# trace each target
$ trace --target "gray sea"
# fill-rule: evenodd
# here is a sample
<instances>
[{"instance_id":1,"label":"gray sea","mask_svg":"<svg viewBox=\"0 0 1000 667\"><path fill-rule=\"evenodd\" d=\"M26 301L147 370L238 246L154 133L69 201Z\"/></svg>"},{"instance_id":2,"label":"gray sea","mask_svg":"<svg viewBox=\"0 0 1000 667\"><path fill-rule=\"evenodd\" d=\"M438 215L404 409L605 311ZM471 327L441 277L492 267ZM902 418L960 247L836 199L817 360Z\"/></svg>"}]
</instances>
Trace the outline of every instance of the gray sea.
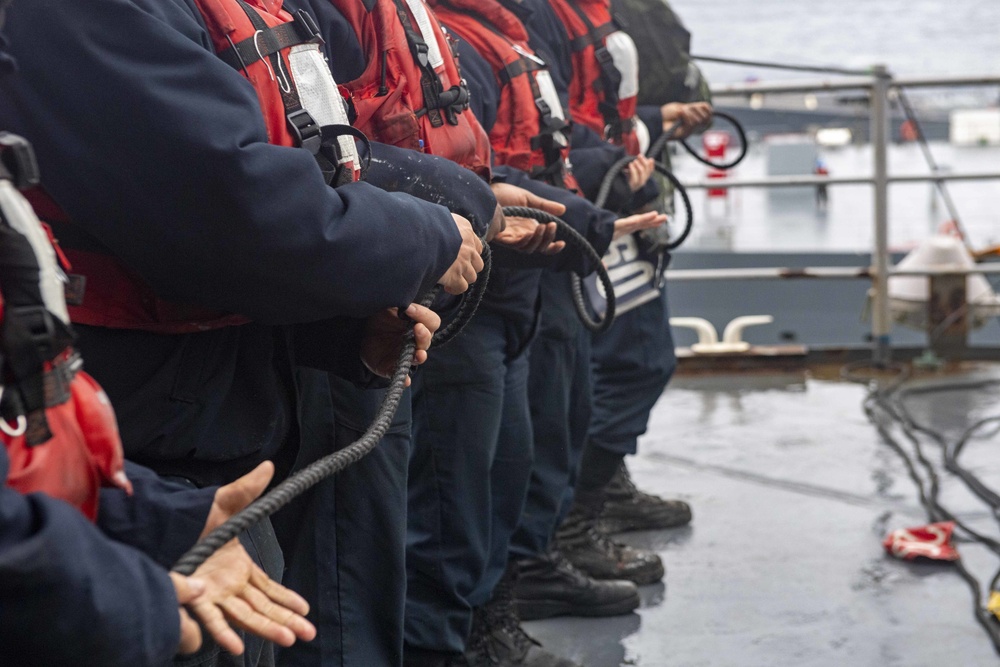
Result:
<instances>
[{"instance_id":1,"label":"gray sea","mask_svg":"<svg viewBox=\"0 0 1000 667\"><path fill-rule=\"evenodd\" d=\"M697 54L803 64L863 68L882 62L898 75L962 75L1000 72L1000 2L993 0L841 0L835 2L810 0L669 0L692 34L692 51ZM705 73L716 83L738 82L753 76L770 79L817 75L795 75L772 70L705 64Z\"/></svg>"}]
</instances>

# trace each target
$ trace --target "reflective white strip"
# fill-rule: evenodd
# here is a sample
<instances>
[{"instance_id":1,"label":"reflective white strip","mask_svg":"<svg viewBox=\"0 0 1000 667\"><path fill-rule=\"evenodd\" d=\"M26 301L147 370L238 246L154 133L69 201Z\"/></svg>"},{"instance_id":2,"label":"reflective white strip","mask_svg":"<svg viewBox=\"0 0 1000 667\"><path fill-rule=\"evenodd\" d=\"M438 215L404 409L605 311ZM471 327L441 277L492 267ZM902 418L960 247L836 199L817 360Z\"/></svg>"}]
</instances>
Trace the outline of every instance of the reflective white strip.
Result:
<instances>
[{"instance_id":1,"label":"reflective white strip","mask_svg":"<svg viewBox=\"0 0 1000 667\"><path fill-rule=\"evenodd\" d=\"M428 47L428 57L430 65L435 69L442 67L444 62L438 41L439 34L435 31L428 12L424 4L424 0L406 0L408 6L415 19L423 39L426 43Z\"/></svg>"},{"instance_id":2,"label":"reflective white strip","mask_svg":"<svg viewBox=\"0 0 1000 667\"><path fill-rule=\"evenodd\" d=\"M40 267L40 289L46 309L69 325L69 317L65 301L64 285L68 281L57 261L56 255L49 238L30 205L10 181L0 180L0 209L11 228L26 237L30 244Z\"/></svg>"},{"instance_id":3,"label":"reflective white strip","mask_svg":"<svg viewBox=\"0 0 1000 667\"><path fill-rule=\"evenodd\" d=\"M565 113L552 79L550 72L546 70L540 70L533 73L541 94L542 98L548 105L553 116L562 120L566 119Z\"/></svg>"},{"instance_id":4,"label":"reflective white strip","mask_svg":"<svg viewBox=\"0 0 1000 667\"><path fill-rule=\"evenodd\" d=\"M327 63L320 52L317 44L305 44L292 47L289 53L289 63L301 104L320 127L331 125L350 125L344 100L340 94ZM356 146L351 136L338 137L342 155L342 163L353 162L356 168L360 166Z\"/></svg>"},{"instance_id":5,"label":"reflective white strip","mask_svg":"<svg viewBox=\"0 0 1000 667\"><path fill-rule=\"evenodd\" d=\"M650 133L648 128L642 120L637 116L635 116L636 130L639 146L639 151L641 155L645 155L650 146Z\"/></svg>"},{"instance_id":6,"label":"reflective white strip","mask_svg":"<svg viewBox=\"0 0 1000 667\"><path fill-rule=\"evenodd\" d=\"M619 98L623 100L637 96L639 89L639 63L636 45L629 35L621 31L616 31L606 38L606 47L611 55L615 66L621 74L622 79L619 89Z\"/></svg>"}]
</instances>

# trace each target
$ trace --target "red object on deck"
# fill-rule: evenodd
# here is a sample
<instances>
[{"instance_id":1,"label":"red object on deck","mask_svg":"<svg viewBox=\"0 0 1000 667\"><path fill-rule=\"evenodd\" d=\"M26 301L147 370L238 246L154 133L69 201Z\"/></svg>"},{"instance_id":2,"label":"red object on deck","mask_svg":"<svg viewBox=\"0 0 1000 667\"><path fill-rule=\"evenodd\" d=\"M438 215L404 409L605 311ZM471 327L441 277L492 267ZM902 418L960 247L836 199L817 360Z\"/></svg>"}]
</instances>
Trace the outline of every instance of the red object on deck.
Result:
<instances>
[{"instance_id":1,"label":"red object on deck","mask_svg":"<svg viewBox=\"0 0 1000 667\"><path fill-rule=\"evenodd\" d=\"M919 558L925 558L933 560L954 561L959 559L959 555L952 543L952 536L955 526L955 522L940 522L923 526L894 530L885 539L883 543L887 552L896 557L905 560L915 560Z\"/></svg>"}]
</instances>

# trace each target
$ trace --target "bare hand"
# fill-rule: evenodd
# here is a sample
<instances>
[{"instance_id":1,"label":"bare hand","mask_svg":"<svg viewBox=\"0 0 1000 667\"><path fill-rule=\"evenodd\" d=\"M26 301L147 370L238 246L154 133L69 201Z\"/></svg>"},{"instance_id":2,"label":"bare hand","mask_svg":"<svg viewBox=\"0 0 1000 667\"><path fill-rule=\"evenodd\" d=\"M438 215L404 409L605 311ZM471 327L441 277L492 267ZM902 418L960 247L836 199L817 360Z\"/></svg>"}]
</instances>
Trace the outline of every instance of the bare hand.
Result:
<instances>
[{"instance_id":1,"label":"bare hand","mask_svg":"<svg viewBox=\"0 0 1000 667\"><path fill-rule=\"evenodd\" d=\"M703 102L684 104L675 102L667 104L661 107L661 115L663 119L663 130L667 132L677 120L682 121L682 126L675 131L674 138L681 139L691 135L697 128L708 125L711 121L713 112L710 104Z\"/></svg>"},{"instance_id":2,"label":"bare hand","mask_svg":"<svg viewBox=\"0 0 1000 667\"><path fill-rule=\"evenodd\" d=\"M250 504L254 500L259 497L270 482L274 473L274 464L269 461L264 461L253 470L229 484L222 486L217 490L203 531L201 536L203 537Z\"/></svg>"},{"instance_id":3,"label":"bare hand","mask_svg":"<svg viewBox=\"0 0 1000 667\"><path fill-rule=\"evenodd\" d=\"M498 203L486 235L486 242L488 243L495 239L497 235L504 231L506 224L505 216L502 209L502 205Z\"/></svg>"},{"instance_id":4,"label":"bare hand","mask_svg":"<svg viewBox=\"0 0 1000 667\"><path fill-rule=\"evenodd\" d=\"M619 219L614 223L613 239L617 239L623 236L634 232L657 227L667 222L668 217L664 214L658 213L655 210L650 212L642 213Z\"/></svg>"},{"instance_id":5,"label":"bare hand","mask_svg":"<svg viewBox=\"0 0 1000 667\"><path fill-rule=\"evenodd\" d=\"M527 207L541 210L558 217L565 213L565 206L554 201L545 199L522 188L506 183L495 183L490 186L498 202L503 207Z\"/></svg>"},{"instance_id":6,"label":"bare hand","mask_svg":"<svg viewBox=\"0 0 1000 667\"><path fill-rule=\"evenodd\" d=\"M484 265L481 255L483 249L481 240L476 235L469 221L460 215L452 213L453 217L462 238L462 243L457 257L451 266L440 279L439 282L447 293L455 295L464 293L477 278Z\"/></svg>"},{"instance_id":7,"label":"bare hand","mask_svg":"<svg viewBox=\"0 0 1000 667\"><path fill-rule=\"evenodd\" d=\"M270 579L265 572L253 562L238 540L232 540L216 552L197 569L194 576L205 583L205 591L186 605L221 647L234 655L241 655L245 646L233 626L285 647L291 646L298 639L309 641L316 636L315 627L304 618L310 608L305 600L295 593Z\"/></svg>"},{"instance_id":8,"label":"bare hand","mask_svg":"<svg viewBox=\"0 0 1000 667\"><path fill-rule=\"evenodd\" d=\"M180 638L177 653L181 655L189 655L195 652L201 647L202 639L200 628L182 606L189 603L205 592L205 585L203 581L186 577L177 573L170 572L169 575L173 583L179 607Z\"/></svg>"},{"instance_id":9,"label":"bare hand","mask_svg":"<svg viewBox=\"0 0 1000 667\"><path fill-rule=\"evenodd\" d=\"M558 229L556 223L550 223L540 224L534 219L519 217L506 217L507 225L505 230L495 238L494 242L502 244L516 250L527 253L539 253L549 255L556 254L565 248L565 242L555 240Z\"/></svg>"},{"instance_id":10,"label":"bare hand","mask_svg":"<svg viewBox=\"0 0 1000 667\"><path fill-rule=\"evenodd\" d=\"M638 156L626 166L625 171L626 176L630 190L634 193L641 189L646 183L652 175L656 165L652 159L644 156Z\"/></svg>"},{"instance_id":11,"label":"bare hand","mask_svg":"<svg viewBox=\"0 0 1000 667\"><path fill-rule=\"evenodd\" d=\"M307 640L315 636L315 630L302 616L309 611L307 603L296 594L274 582L257 566L237 540L233 540L206 561L187 582L196 582L201 592L184 603L200 621L220 646L237 655L243 652L243 644L229 624L285 646L293 644L296 637ZM274 464L266 460L249 473L217 490L203 535L216 528L258 498L270 482L274 473Z\"/></svg>"},{"instance_id":12,"label":"bare hand","mask_svg":"<svg viewBox=\"0 0 1000 667\"><path fill-rule=\"evenodd\" d=\"M409 323L399 318L397 309L392 308L372 317L367 321L365 338L362 344L361 357L367 368L380 377L390 377L394 371ZM406 311L406 315L414 322L413 326L416 349L413 361L414 366L424 363L427 359L427 351L432 341L433 335L441 325L441 318L429 309L418 304L411 304ZM406 378L406 387L410 384L410 378Z\"/></svg>"}]
</instances>

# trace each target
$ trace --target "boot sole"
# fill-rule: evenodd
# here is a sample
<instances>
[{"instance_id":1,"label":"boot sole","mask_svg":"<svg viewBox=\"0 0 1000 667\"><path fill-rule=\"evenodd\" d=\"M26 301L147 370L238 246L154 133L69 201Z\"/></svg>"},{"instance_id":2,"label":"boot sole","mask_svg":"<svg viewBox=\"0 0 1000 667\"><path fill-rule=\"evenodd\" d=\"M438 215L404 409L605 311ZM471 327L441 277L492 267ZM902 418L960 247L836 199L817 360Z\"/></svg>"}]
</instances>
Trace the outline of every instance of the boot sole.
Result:
<instances>
[{"instance_id":1,"label":"boot sole","mask_svg":"<svg viewBox=\"0 0 1000 667\"><path fill-rule=\"evenodd\" d=\"M639 607L641 602L640 595L636 592L633 596L624 599L597 605L579 605L560 600L515 600L520 618L524 620L537 620L561 616L601 617L622 615L630 613Z\"/></svg>"},{"instance_id":2,"label":"boot sole","mask_svg":"<svg viewBox=\"0 0 1000 667\"><path fill-rule=\"evenodd\" d=\"M602 576L583 570L591 577L598 580L624 580L631 581L639 586L655 584L664 578L666 573L665 568L661 563L656 567L645 570L641 570L631 574L619 573L614 575Z\"/></svg>"},{"instance_id":3,"label":"boot sole","mask_svg":"<svg viewBox=\"0 0 1000 667\"><path fill-rule=\"evenodd\" d=\"M604 517L600 518L597 523L598 530L606 534L613 534L642 531L662 530L680 527L690 524L692 516L673 516L660 520L642 520L630 518Z\"/></svg>"}]
</instances>

